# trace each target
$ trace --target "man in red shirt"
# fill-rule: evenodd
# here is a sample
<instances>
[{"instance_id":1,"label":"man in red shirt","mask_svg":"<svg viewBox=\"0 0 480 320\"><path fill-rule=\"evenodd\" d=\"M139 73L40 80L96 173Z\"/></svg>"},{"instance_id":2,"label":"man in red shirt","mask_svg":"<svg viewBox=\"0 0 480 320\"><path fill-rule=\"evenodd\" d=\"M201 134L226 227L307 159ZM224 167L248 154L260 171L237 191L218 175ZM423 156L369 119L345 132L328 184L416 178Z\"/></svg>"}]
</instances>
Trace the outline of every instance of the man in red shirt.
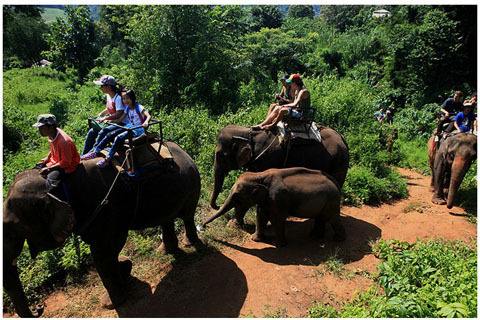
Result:
<instances>
[{"instance_id":1,"label":"man in red shirt","mask_svg":"<svg viewBox=\"0 0 480 320\"><path fill-rule=\"evenodd\" d=\"M33 126L38 128L41 136L47 137L50 145L50 150L46 158L43 159L35 166L41 169L40 174L46 178L47 190L50 192L59 186L65 174L69 174L75 171L76 167L80 162L80 156L73 141L64 131L57 127L57 122L55 116L51 114L43 114L38 116L37 122ZM62 190L57 190L61 193Z\"/></svg>"}]
</instances>

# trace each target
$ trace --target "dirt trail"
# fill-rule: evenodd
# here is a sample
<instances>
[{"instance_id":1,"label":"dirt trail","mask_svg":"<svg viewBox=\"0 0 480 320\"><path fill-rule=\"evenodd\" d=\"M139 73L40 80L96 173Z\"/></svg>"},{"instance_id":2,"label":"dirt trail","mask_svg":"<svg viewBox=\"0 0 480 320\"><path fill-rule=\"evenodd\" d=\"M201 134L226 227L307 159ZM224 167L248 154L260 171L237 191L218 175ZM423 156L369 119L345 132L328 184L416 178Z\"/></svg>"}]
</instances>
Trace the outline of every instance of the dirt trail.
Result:
<instances>
[{"instance_id":1,"label":"dirt trail","mask_svg":"<svg viewBox=\"0 0 480 320\"><path fill-rule=\"evenodd\" d=\"M288 247L278 249L266 243L256 243L250 240L240 245L233 243L223 243L225 248L196 261L179 265L134 265L133 274L146 274L146 267L152 276L142 280L134 278L132 285L135 289L131 301L117 310L106 310L101 308L98 300L104 289L94 271L85 284L52 293L46 300L45 316L50 317L204 317L271 317L275 316L290 317L304 317L314 301L326 303L334 306L353 297L355 293L367 289L373 282L367 275L374 272L380 261L370 253L369 241L381 238L402 240L412 242L418 239L435 238L469 240L476 237L476 225L468 222L463 209L456 207L450 209L430 203L429 178L409 170L399 169L400 173L408 178L409 198L390 205L386 204L378 207L342 207L342 220L347 232L348 239L342 243L331 242L332 232L328 227L325 241L313 241L307 236L312 224L308 221L293 219L287 225ZM344 262L344 277L325 271L324 265L333 255Z\"/></svg>"}]
</instances>

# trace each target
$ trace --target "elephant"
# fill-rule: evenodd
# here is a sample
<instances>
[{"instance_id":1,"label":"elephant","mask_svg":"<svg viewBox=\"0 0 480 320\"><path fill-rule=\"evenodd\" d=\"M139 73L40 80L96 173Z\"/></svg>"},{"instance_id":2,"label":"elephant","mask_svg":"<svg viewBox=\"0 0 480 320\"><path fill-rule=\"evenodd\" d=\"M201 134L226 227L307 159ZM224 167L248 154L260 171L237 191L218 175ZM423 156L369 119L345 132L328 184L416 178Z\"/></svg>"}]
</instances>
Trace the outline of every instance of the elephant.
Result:
<instances>
[{"instance_id":1,"label":"elephant","mask_svg":"<svg viewBox=\"0 0 480 320\"><path fill-rule=\"evenodd\" d=\"M428 149L429 163L432 173L431 186L434 193L432 199L433 203L442 205L447 204L447 208L451 209L453 206L453 201L463 179L471 164L477 158L477 139L476 135L469 133L459 133L448 137L441 143L437 151L437 145L434 134L428 141ZM445 193L447 193L447 200L445 200Z\"/></svg>"},{"instance_id":2,"label":"elephant","mask_svg":"<svg viewBox=\"0 0 480 320\"><path fill-rule=\"evenodd\" d=\"M186 237L186 244L201 245L194 220L195 213L200 194L200 176L195 164L188 154L173 142L165 142L174 159L168 168L164 167L144 173L145 177L136 182L128 181L121 175L113 187L107 203L95 216L96 209L107 193L118 173L114 167L100 168L95 164L99 158L81 162L74 173L67 176L64 181L69 195L69 203L47 193L45 180L39 173L38 169L27 170L17 175L4 202L3 233L3 258L4 288L14 303L16 312L22 317L36 317L42 315L30 310L20 281L15 259L21 254L25 239L28 244L32 258L42 251L54 249L63 246L52 236L51 225L55 225L59 216L73 215L75 223L73 231L81 236L82 240L90 245L93 261L108 294L102 299L105 306L114 307L120 306L128 297L126 285L133 265L129 260L119 261L119 254L125 244L129 230L137 230L161 225L163 242L160 249L168 253L178 252L178 242L174 227L174 219L181 218L184 222Z\"/></svg>"},{"instance_id":3,"label":"elephant","mask_svg":"<svg viewBox=\"0 0 480 320\"><path fill-rule=\"evenodd\" d=\"M292 143L291 148L286 148L276 141L275 132L262 130L257 131L250 128L234 125L228 125L219 132L215 153L214 166L214 186L209 205L217 211L219 207L216 203L217 198L222 189L225 177L230 171L243 168L248 171L257 172L273 168L304 167L311 169L320 170L328 173L334 177L341 188L346 178L349 165L349 153L347 144L341 135L331 128L319 126L322 137L322 143L296 144Z\"/></svg>"},{"instance_id":4,"label":"elephant","mask_svg":"<svg viewBox=\"0 0 480 320\"><path fill-rule=\"evenodd\" d=\"M260 173L248 172L240 175L233 187L228 198L220 209L211 217L203 223L203 227L235 207L235 215L238 221L242 221L248 209L254 205L261 207L256 216L256 230L251 239L258 242L265 238L265 229L269 219L275 229L277 247L286 245L285 232L285 221L288 216L294 216L304 218L313 218L315 222L311 235L317 237L323 237L326 222L330 221L335 233L335 240L345 240L345 230L340 221L340 209L341 191L340 186L333 177L321 171L298 167L278 169L269 169Z\"/></svg>"}]
</instances>

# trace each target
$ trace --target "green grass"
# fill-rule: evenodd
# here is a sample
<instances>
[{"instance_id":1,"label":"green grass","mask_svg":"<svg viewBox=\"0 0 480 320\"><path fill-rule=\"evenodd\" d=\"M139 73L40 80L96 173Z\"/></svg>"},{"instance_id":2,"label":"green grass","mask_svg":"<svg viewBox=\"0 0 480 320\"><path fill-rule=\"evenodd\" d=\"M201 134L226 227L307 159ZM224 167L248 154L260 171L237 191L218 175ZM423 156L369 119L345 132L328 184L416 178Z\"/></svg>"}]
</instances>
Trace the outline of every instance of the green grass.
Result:
<instances>
[{"instance_id":1,"label":"green grass","mask_svg":"<svg viewBox=\"0 0 480 320\"><path fill-rule=\"evenodd\" d=\"M430 175L431 171L428 162L427 144L427 140L418 138L413 140L407 140L401 139L397 142L400 148L400 152L402 156L400 161L398 164L400 167L409 168L421 173L425 175Z\"/></svg>"},{"instance_id":2,"label":"green grass","mask_svg":"<svg viewBox=\"0 0 480 320\"><path fill-rule=\"evenodd\" d=\"M308 311L310 317L349 317L353 318L384 317L477 317L477 266L476 243L466 244L460 241L431 240L427 241L419 241L413 244L392 240L381 240L373 246L373 252L384 261L378 267L379 273L374 286L356 296L352 301L344 303L338 310L320 303L314 304Z\"/></svg>"},{"instance_id":3,"label":"green grass","mask_svg":"<svg viewBox=\"0 0 480 320\"><path fill-rule=\"evenodd\" d=\"M54 22L57 18L61 18L65 17L65 11L61 9L57 8L43 8L43 13L42 11L41 15L44 21L48 24Z\"/></svg>"}]
</instances>

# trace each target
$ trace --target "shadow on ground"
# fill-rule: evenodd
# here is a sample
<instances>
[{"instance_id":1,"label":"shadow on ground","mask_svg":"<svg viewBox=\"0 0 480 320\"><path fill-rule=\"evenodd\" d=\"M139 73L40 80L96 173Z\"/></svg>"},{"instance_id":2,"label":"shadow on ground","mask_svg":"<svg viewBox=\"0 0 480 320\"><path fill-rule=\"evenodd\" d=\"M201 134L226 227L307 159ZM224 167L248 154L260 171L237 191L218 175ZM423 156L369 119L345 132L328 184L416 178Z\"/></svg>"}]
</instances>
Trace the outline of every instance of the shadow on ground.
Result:
<instances>
[{"instance_id":1,"label":"shadow on ground","mask_svg":"<svg viewBox=\"0 0 480 320\"><path fill-rule=\"evenodd\" d=\"M336 242L332 240L333 235L333 231L327 227L325 238L320 240L315 240L309 237L310 230L313 228L313 220L295 221L287 221L286 228L287 246L278 248L272 247L267 247L259 249L253 248L248 248L220 240L216 240L226 246L242 252L256 256L264 261L281 265L318 265L334 255L345 263L358 261L371 252L369 242L381 238L381 230L376 226L362 220L347 216L342 216L341 221L346 230L347 238L344 242ZM268 240L265 242L270 243L273 238L273 231L270 227L267 231Z\"/></svg>"},{"instance_id":2,"label":"shadow on ground","mask_svg":"<svg viewBox=\"0 0 480 320\"><path fill-rule=\"evenodd\" d=\"M214 249L208 248L209 252L199 260L191 256L196 254L186 254L174 262L171 269L154 288L153 294L149 284L132 276L130 285L132 296L127 303L116 309L119 317L238 317L247 295L248 290L245 276L233 261Z\"/></svg>"}]
</instances>

